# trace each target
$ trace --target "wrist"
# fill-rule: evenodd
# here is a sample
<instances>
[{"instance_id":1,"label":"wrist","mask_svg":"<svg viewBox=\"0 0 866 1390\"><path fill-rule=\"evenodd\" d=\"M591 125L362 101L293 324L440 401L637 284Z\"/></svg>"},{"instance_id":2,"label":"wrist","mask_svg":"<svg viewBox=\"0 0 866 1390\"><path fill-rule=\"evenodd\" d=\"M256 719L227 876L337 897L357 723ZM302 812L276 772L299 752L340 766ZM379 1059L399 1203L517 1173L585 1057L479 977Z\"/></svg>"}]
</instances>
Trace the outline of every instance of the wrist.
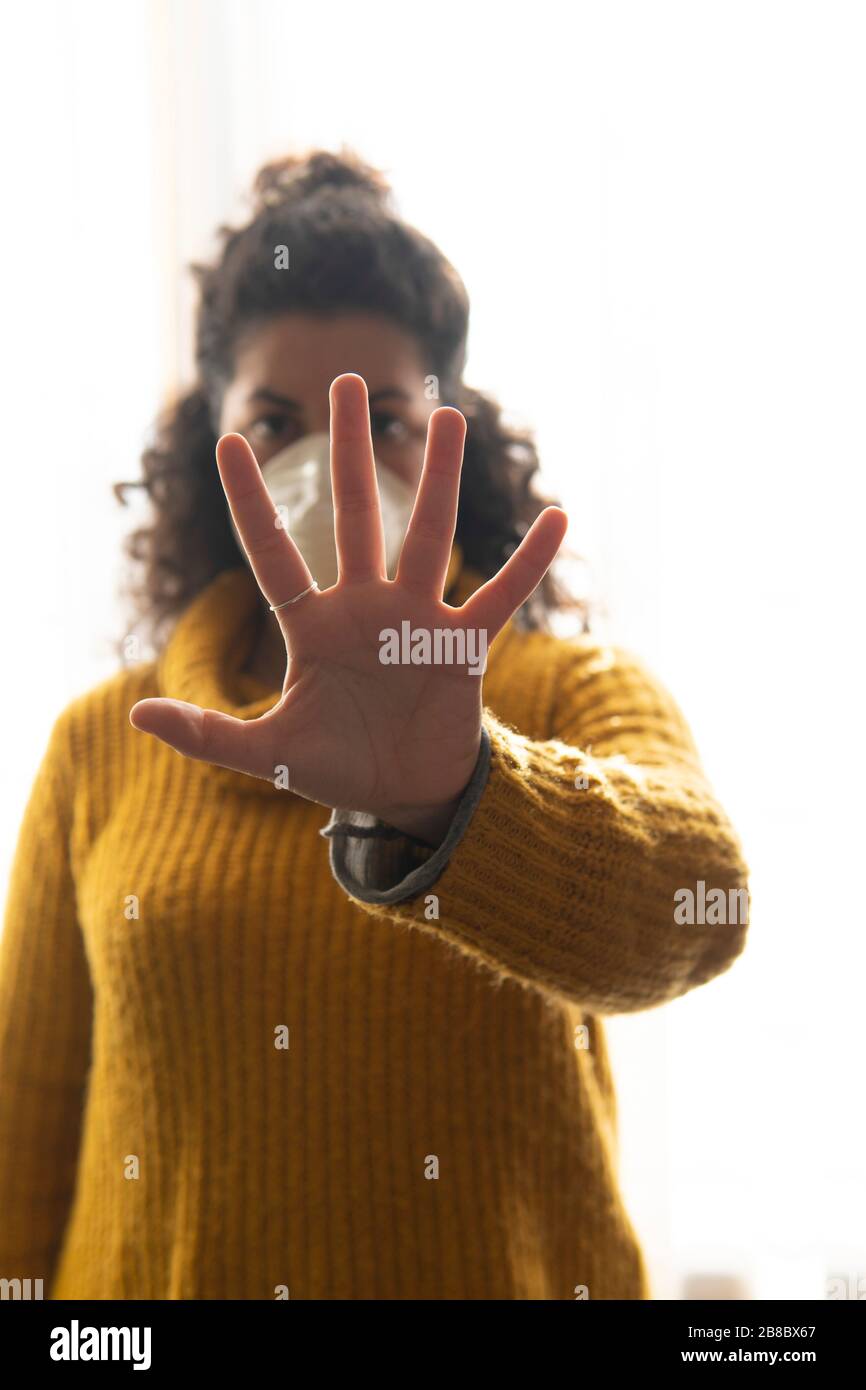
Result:
<instances>
[{"instance_id":1,"label":"wrist","mask_svg":"<svg viewBox=\"0 0 866 1390\"><path fill-rule=\"evenodd\" d=\"M379 819L395 829L425 842L434 848L438 847L445 837L462 798L462 792L448 802L437 805L424 807L415 807L409 806L397 808L391 811L377 813Z\"/></svg>"}]
</instances>

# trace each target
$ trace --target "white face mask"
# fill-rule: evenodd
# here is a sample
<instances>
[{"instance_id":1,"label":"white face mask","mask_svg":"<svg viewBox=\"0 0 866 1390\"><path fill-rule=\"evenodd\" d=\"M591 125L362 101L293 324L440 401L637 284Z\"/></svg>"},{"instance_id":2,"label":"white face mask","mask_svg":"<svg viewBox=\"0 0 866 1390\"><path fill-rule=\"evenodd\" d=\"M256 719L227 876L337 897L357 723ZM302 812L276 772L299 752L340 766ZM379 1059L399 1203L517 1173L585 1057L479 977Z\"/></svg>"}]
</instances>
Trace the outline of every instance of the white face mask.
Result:
<instances>
[{"instance_id":1,"label":"white face mask","mask_svg":"<svg viewBox=\"0 0 866 1390\"><path fill-rule=\"evenodd\" d=\"M330 470L330 438L327 431L305 436L282 450L261 466L262 475L278 513L282 525L299 549L314 579L322 590L334 585L338 578ZM415 489L376 459L376 470L383 522L387 574L393 578L415 499Z\"/></svg>"}]
</instances>

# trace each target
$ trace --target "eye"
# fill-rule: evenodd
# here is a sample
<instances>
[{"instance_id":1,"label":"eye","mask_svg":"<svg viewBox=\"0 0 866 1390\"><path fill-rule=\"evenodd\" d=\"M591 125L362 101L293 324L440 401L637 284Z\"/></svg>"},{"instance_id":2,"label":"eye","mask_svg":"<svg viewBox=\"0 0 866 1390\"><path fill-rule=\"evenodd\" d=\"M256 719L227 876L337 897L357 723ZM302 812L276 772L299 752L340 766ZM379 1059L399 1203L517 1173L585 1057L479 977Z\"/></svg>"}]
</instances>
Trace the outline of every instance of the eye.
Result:
<instances>
[{"instance_id":1,"label":"eye","mask_svg":"<svg viewBox=\"0 0 866 1390\"><path fill-rule=\"evenodd\" d=\"M265 443L269 443L281 437L288 429L293 422L287 414L277 412L262 416L251 422L249 428L246 432L251 439Z\"/></svg>"},{"instance_id":2,"label":"eye","mask_svg":"<svg viewBox=\"0 0 866 1390\"><path fill-rule=\"evenodd\" d=\"M400 418L390 413L374 410L371 414L371 430L372 434L393 443L401 443L407 441L410 436L410 431Z\"/></svg>"}]
</instances>

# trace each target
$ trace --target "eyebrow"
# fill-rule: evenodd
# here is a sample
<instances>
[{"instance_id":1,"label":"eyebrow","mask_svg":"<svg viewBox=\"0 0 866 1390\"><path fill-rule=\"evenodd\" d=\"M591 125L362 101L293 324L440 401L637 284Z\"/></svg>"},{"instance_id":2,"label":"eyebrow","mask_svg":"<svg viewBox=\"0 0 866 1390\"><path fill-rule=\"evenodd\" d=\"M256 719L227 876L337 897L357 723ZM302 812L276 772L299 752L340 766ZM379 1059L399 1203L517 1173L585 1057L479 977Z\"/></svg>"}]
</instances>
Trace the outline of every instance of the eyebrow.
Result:
<instances>
[{"instance_id":1,"label":"eyebrow","mask_svg":"<svg viewBox=\"0 0 866 1390\"><path fill-rule=\"evenodd\" d=\"M262 387L251 393L248 398L248 404L261 401L276 404L297 412L301 411L302 407L299 403L267 387ZM412 402L409 393L401 388L393 387L386 387L370 394L369 399L371 406L389 398L398 399L407 403Z\"/></svg>"},{"instance_id":2,"label":"eyebrow","mask_svg":"<svg viewBox=\"0 0 866 1390\"><path fill-rule=\"evenodd\" d=\"M283 406L295 411L300 411L301 407L297 402L269 388L263 387L251 392L247 399L248 405L257 402L267 402Z\"/></svg>"}]
</instances>

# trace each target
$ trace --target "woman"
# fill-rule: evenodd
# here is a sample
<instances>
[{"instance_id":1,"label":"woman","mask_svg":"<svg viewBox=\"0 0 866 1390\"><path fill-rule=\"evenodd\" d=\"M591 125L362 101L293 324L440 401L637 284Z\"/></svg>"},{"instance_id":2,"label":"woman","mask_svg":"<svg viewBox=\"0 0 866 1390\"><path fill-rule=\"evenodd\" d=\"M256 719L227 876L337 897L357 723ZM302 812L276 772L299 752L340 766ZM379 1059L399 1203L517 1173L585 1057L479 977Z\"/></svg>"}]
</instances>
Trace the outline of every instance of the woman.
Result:
<instances>
[{"instance_id":1,"label":"woman","mask_svg":"<svg viewBox=\"0 0 866 1390\"><path fill-rule=\"evenodd\" d=\"M534 499L532 442L505 429L494 403L462 384L468 309L463 285L438 250L394 214L383 178L352 156L320 153L263 168L249 225L224 232L220 257L199 274L198 383L167 415L143 465L155 519L131 543L144 569L143 610L157 636L158 659L133 665L70 705L57 721L21 828L0 959L0 1208L0 1277L42 1279L53 1298L540 1299L649 1297L645 1263L616 1184L614 1099L601 1017L659 1005L720 974L743 949L746 923L707 913L686 926L676 905L689 890L724 904L747 878L738 840L706 781L689 731L673 699L632 656L588 637L565 641L546 630L558 600L547 570L565 535L564 513Z\"/></svg>"}]
</instances>

